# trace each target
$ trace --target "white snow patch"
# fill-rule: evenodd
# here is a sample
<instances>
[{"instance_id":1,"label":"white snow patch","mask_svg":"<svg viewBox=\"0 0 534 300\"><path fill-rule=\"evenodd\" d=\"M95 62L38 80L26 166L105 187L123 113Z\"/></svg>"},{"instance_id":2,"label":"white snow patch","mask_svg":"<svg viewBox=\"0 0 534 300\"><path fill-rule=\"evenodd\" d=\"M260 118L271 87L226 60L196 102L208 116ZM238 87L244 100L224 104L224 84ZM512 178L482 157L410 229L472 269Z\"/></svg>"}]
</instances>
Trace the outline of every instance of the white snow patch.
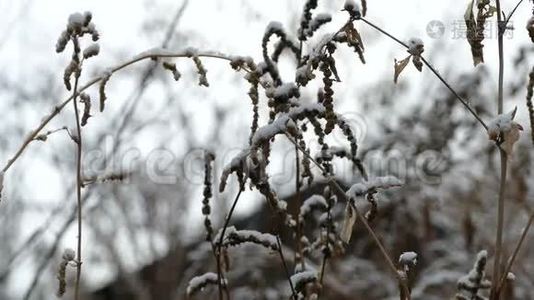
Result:
<instances>
[{"instance_id":1,"label":"white snow patch","mask_svg":"<svg viewBox=\"0 0 534 300\"><path fill-rule=\"evenodd\" d=\"M326 209L328 206L326 201L324 197L320 195L312 195L304 201L300 208L299 218L303 219L302 218L311 211L313 207L318 207L322 209Z\"/></svg>"},{"instance_id":2,"label":"white snow patch","mask_svg":"<svg viewBox=\"0 0 534 300\"><path fill-rule=\"evenodd\" d=\"M83 53L83 57L86 59L90 57L98 55L100 51L100 47L98 43L94 43L84 49Z\"/></svg>"},{"instance_id":3,"label":"white snow patch","mask_svg":"<svg viewBox=\"0 0 534 300\"><path fill-rule=\"evenodd\" d=\"M187 294L190 295L195 291L201 289L208 284L216 284L218 279L218 275L217 274L212 272L209 272L202 275L198 276L195 277L190 280L188 285L187 288Z\"/></svg>"},{"instance_id":4,"label":"white snow patch","mask_svg":"<svg viewBox=\"0 0 534 300\"><path fill-rule=\"evenodd\" d=\"M405 252L400 255L399 260L399 264L404 265L416 265L417 263L417 253L411 251L409 252Z\"/></svg>"},{"instance_id":5,"label":"white snow patch","mask_svg":"<svg viewBox=\"0 0 534 300\"><path fill-rule=\"evenodd\" d=\"M315 271L302 271L304 272L297 273L291 276L290 278L291 282L294 287L300 286L307 283L317 280L317 272Z\"/></svg>"},{"instance_id":6,"label":"white snow patch","mask_svg":"<svg viewBox=\"0 0 534 300\"><path fill-rule=\"evenodd\" d=\"M394 176L385 176L383 177L377 177L370 180L359 183L352 185L350 189L347 191L346 195L350 198L354 198L359 196L363 196L371 190L382 189L387 189L393 187L397 187L402 186L402 182L398 178Z\"/></svg>"}]
</instances>

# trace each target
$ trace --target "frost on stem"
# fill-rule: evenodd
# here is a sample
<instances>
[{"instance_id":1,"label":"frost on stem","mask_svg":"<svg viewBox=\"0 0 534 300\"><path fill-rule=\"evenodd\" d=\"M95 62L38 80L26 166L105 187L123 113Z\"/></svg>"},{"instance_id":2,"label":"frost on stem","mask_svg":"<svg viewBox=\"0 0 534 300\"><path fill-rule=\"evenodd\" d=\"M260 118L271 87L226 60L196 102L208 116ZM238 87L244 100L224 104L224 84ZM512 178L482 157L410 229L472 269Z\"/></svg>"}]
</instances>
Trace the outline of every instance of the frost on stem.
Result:
<instances>
[{"instance_id":1,"label":"frost on stem","mask_svg":"<svg viewBox=\"0 0 534 300\"><path fill-rule=\"evenodd\" d=\"M238 230L233 226L226 228L224 239L223 239L222 246L228 247L229 246L237 246L246 243L251 243L259 245L272 250L278 250L278 246L276 237L274 235L266 233L261 233L257 231L251 230ZM216 236L214 240L219 241L222 229Z\"/></svg>"},{"instance_id":2,"label":"frost on stem","mask_svg":"<svg viewBox=\"0 0 534 300\"><path fill-rule=\"evenodd\" d=\"M120 182L125 180L132 174L125 172L113 172L111 173L94 176L84 177L82 186L85 186L90 184L99 183L116 182Z\"/></svg>"},{"instance_id":3,"label":"frost on stem","mask_svg":"<svg viewBox=\"0 0 534 300\"><path fill-rule=\"evenodd\" d=\"M275 135L287 132L295 132L298 130L294 121L287 115L283 115L270 124L261 127L257 130L252 139L252 146L258 146L262 143L268 141L274 137Z\"/></svg>"},{"instance_id":4,"label":"frost on stem","mask_svg":"<svg viewBox=\"0 0 534 300\"><path fill-rule=\"evenodd\" d=\"M356 198L364 195L368 193L376 192L379 189L385 189L402 186L402 182L398 178L394 176L387 176L383 177L378 177L359 183L352 185L346 193L348 198Z\"/></svg>"},{"instance_id":5,"label":"frost on stem","mask_svg":"<svg viewBox=\"0 0 534 300\"><path fill-rule=\"evenodd\" d=\"M502 149L510 156L512 155L513 151L513 147L515 143L519 140L520 132L524 129L521 125L513 121L515 117L517 110L517 106L513 110L507 113L501 114L496 117L489 122L487 130L488 134L490 140L494 140L497 144L501 145Z\"/></svg>"},{"instance_id":6,"label":"frost on stem","mask_svg":"<svg viewBox=\"0 0 534 300\"><path fill-rule=\"evenodd\" d=\"M66 291L66 270L69 263L74 261L75 257L75 251L69 248L68 248L63 251L61 262L59 263L58 272L57 270L58 288L56 294L58 297L62 297Z\"/></svg>"},{"instance_id":7,"label":"frost on stem","mask_svg":"<svg viewBox=\"0 0 534 300\"><path fill-rule=\"evenodd\" d=\"M386 189L394 187L398 187L402 185L402 182L397 178L393 176L387 176L383 177L379 177L366 181L352 185L346 193L347 197L349 200L347 203L344 216L343 226L340 233L341 239L347 243L349 242L352 234L353 226L356 220L355 201L356 198L367 194L372 196L375 193L380 189ZM373 217L376 212L371 211L367 216L369 218ZM373 204L371 200L371 204Z\"/></svg>"},{"instance_id":8,"label":"frost on stem","mask_svg":"<svg viewBox=\"0 0 534 300\"><path fill-rule=\"evenodd\" d=\"M218 277L217 273L209 272L202 275L194 277L189 281L186 291L187 295L187 297L191 297L192 296L199 291L203 289L208 285L217 285ZM223 286L226 286L226 281L224 280L221 282Z\"/></svg>"},{"instance_id":9,"label":"frost on stem","mask_svg":"<svg viewBox=\"0 0 534 300\"><path fill-rule=\"evenodd\" d=\"M477 258L475 263L472 269L465 275L460 278L457 283L457 287L459 291L456 295L456 299L460 300L475 299L487 299L478 293L482 290L488 290L491 286L491 282L485 278L485 268L487 261L487 251L483 250L477 254Z\"/></svg>"},{"instance_id":10,"label":"frost on stem","mask_svg":"<svg viewBox=\"0 0 534 300\"><path fill-rule=\"evenodd\" d=\"M98 55L100 51L100 47L98 43L94 43L84 49L83 54L84 59L87 59L94 56Z\"/></svg>"},{"instance_id":11,"label":"frost on stem","mask_svg":"<svg viewBox=\"0 0 534 300\"><path fill-rule=\"evenodd\" d=\"M297 273L291 276L290 280L296 292L302 292L307 284L310 283L317 281L318 277L316 271L302 271L304 272Z\"/></svg>"}]
</instances>

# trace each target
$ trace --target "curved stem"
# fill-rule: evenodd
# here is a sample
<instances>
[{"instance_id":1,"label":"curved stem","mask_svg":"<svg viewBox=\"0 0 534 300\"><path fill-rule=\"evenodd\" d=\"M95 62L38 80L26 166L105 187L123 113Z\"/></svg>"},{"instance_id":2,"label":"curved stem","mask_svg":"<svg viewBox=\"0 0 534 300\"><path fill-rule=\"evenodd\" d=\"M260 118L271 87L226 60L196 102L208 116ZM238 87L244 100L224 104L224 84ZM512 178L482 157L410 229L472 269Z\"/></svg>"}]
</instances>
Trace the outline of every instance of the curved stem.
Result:
<instances>
[{"instance_id":1,"label":"curved stem","mask_svg":"<svg viewBox=\"0 0 534 300\"><path fill-rule=\"evenodd\" d=\"M508 274L510 271L519 252L531 226L534 221L534 212L531 212L531 213L530 217L526 226L523 230L520 238L508 263L505 269L505 270L501 276L501 278L497 287L497 290L501 291L504 286L504 284Z\"/></svg>"},{"instance_id":2,"label":"curved stem","mask_svg":"<svg viewBox=\"0 0 534 300\"><path fill-rule=\"evenodd\" d=\"M79 69L76 73L73 94L73 104L77 133L77 137L74 141L77 149L76 154L76 187L77 209L77 228L78 232L77 249L77 253L75 291L75 299L79 300L79 290L81 274L82 261L81 257L82 245L82 209L81 198L82 176L81 172L82 154L82 130L81 130L79 113L77 105L77 91L81 68L81 62L80 64Z\"/></svg>"},{"instance_id":3,"label":"curved stem","mask_svg":"<svg viewBox=\"0 0 534 300\"><path fill-rule=\"evenodd\" d=\"M508 15L503 24L503 25L505 29L507 25L514 14L517 10L520 5L524 0L520 0L516 5L510 14Z\"/></svg>"},{"instance_id":4,"label":"curved stem","mask_svg":"<svg viewBox=\"0 0 534 300\"><path fill-rule=\"evenodd\" d=\"M276 236L276 237L278 248L278 252L283 265L284 270L292 292L292 297L294 300L298 300L297 295L292 282L290 276L289 270L287 266L286 260L285 260L282 248L282 244L278 233Z\"/></svg>"},{"instance_id":5,"label":"curved stem","mask_svg":"<svg viewBox=\"0 0 534 300\"><path fill-rule=\"evenodd\" d=\"M80 86L76 92L59 104L54 107L52 111L46 116L43 119L36 129L29 134L15 153L7 162L1 170L5 173L13 165L15 161L19 159L22 154L43 128L61 112L68 103L74 99L80 93L99 82L104 78L108 77L110 73L113 74L136 63L147 59L158 58L183 58L190 57L191 55L190 51L180 51L173 53L169 52L165 53L143 53L127 61L109 69L109 73L92 79L84 85ZM220 59L228 61L232 61L232 57L220 53L207 51L208 52L199 52L195 54L198 57Z\"/></svg>"},{"instance_id":6,"label":"curved stem","mask_svg":"<svg viewBox=\"0 0 534 300\"><path fill-rule=\"evenodd\" d=\"M471 114L487 131L487 126L477 113L473 110L466 100L461 97L452 87L439 73L422 55L421 57L422 61L431 71L445 86L456 98ZM369 21L363 18L361 18L362 21L383 34L387 36L398 43L406 48L410 47L405 43L400 40L381 28Z\"/></svg>"},{"instance_id":7,"label":"curved stem","mask_svg":"<svg viewBox=\"0 0 534 300\"><path fill-rule=\"evenodd\" d=\"M230 210L227 216L219 237L219 241L218 241L216 254L217 258L218 283L219 293L219 299L223 299L222 296L222 269L220 265L221 255L221 250L224 237L225 233L237 204L243 190L243 185L239 185L239 190L234 200Z\"/></svg>"}]
</instances>

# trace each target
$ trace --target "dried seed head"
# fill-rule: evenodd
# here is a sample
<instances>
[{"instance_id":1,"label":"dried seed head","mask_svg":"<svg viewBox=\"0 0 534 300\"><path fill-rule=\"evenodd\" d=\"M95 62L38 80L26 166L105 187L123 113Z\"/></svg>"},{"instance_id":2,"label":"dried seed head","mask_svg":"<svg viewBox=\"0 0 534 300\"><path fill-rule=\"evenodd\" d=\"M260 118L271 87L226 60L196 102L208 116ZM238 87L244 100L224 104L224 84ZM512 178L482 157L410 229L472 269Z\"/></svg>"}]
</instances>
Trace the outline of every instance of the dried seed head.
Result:
<instances>
[{"instance_id":1,"label":"dried seed head","mask_svg":"<svg viewBox=\"0 0 534 300\"><path fill-rule=\"evenodd\" d=\"M100 50L100 47L98 43L93 43L85 49L84 48L83 55L84 59L87 59L94 56L98 55Z\"/></svg>"},{"instance_id":2,"label":"dried seed head","mask_svg":"<svg viewBox=\"0 0 534 300\"><path fill-rule=\"evenodd\" d=\"M181 75L181 73L177 70L176 65L176 64L172 62L164 61L162 64L163 68L170 71L173 75L174 80L177 81L180 79Z\"/></svg>"},{"instance_id":3,"label":"dried seed head","mask_svg":"<svg viewBox=\"0 0 534 300\"><path fill-rule=\"evenodd\" d=\"M207 74L207 70L204 67L201 61L198 56L193 56L192 58L194 62L197 69L197 71L199 75L199 85L207 87L209 87L209 85L206 74Z\"/></svg>"},{"instance_id":4,"label":"dried seed head","mask_svg":"<svg viewBox=\"0 0 534 300\"><path fill-rule=\"evenodd\" d=\"M67 66L64 71L64 76L63 76L65 88L70 91L72 87L70 81L70 77L76 72L78 72L79 68L79 63L75 60L73 59Z\"/></svg>"},{"instance_id":5,"label":"dried seed head","mask_svg":"<svg viewBox=\"0 0 534 300\"><path fill-rule=\"evenodd\" d=\"M63 253L61 262L59 264L57 273L56 277L58 280L58 289L56 293L57 297L62 297L66 291L66 269L69 263L75 259L75 253L74 249L66 248Z\"/></svg>"},{"instance_id":6,"label":"dried seed head","mask_svg":"<svg viewBox=\"0 0 534 300\"><path fill-rule=\"evenodd\" d=\"M68 32L66 30L62 32L59 37L56 44L56 52L59 53L63 52L65 49L70 37Z\"/></svg>"},{"instance_id":7,"label":"dried seed head","mask_svg":"<svg viewBox=\"0 0 534 300\"><path fill-rule=\"evenodd\" d=\"M306 39L307 34L305 34L306 30L309 28L309 24L312 17L312 10L316 8L317 6L317 0L307 0L305 4L303 11L302 17L301 18L300 27L298 31L299 35L299 40L303 41L307 40Z\"/></svg>"},{"instance_id":8,"label":"dried seed head","mask_svg":"<svg viewBox=\"0 0 534 300\"><path fill-rule=\"evenodd\" d=\"M75 252L74 250L70 248L66 248L63 253L62 255L62 259L66 261L71 261L75 259Z\"/></svg>"},{"instance_id":9,"label":"dried seed head","mask_svg":"<svg viewBox=\"0 0 534 300\"><path fill-rule=\"evenodd\" d=\"M89 95L85 93L82 93L78 96L80 96L80 102L84 104L84 110L81 121L81 126L85 126L86 125L88 120L91 116L90 112L91 110L91 100Z\"/></svg>"},{"instance_id":10,"label":"dried seed head","mask_svg":"<svg viewBox=\"0 0 534 300\"><path fill-rule=\"evenodd\" d=\"M101 75L101 79L99 87L100 107L100 112L102 112L104 110L105 106L105 102L107 98L106 96L105 89L106 85L110 78L112 74L112 71L108 70Z\"/></svg>"},{"instance_id":11,"label":"dried seed head","mask_svg":"<svg viewBox=\"0 0 534 300\"><path fill-rule=\"evenodd\" d=\"M211 209L209 201L213 194L212 191L212 163L215 159L215 155L210 151L206 151L204 157L205 162L204 165L205 170L204 183L204 187L202 205L202 214L204 215L205 219L204 223L207 235L206 236L206 240L210 241L213 233L213 229L211 225L210 215Z\"/></svg>"}]
</instances>

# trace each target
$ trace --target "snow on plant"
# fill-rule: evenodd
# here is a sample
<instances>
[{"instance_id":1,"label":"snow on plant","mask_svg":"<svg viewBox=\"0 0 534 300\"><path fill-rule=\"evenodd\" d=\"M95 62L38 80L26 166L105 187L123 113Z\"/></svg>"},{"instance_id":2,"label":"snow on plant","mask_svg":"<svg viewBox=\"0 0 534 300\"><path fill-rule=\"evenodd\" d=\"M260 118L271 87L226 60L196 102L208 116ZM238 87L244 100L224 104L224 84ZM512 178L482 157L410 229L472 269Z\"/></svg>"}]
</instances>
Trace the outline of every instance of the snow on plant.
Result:
<instances>
[{"instance_id":1,"label":"snow on plant","mask_svg":"<svg viewBox=\"0 0 534 300\"><path fill-rule=\"evenodd\" d=\"M296 292L301 293L307 284L315 282L318 279L317 272L308 270L309 271L304 271L293 274L290 278L290 280L295 289Z\"/></svg>"},{"instance_id":2,"label":"snow on plant","mask_svg":"<svg viewBox=\"0 0 534 300\"><path fill-rule=\"evenodd\" d=\"M513 121L515 117L517 110L517 106L515 109L507 113L499 115L493 119L488 123L488 127L487 131L490 139L496 141L506 152L510 158L513 153L513 147L515 143L519 140L520 132L524 129L521 125Z\"/></svg>"},{"instance_id":3,"label":"snow on plant","mask_svg":"<svg viewBox=\"0 0 534 300\"><path fill-rule=\"evenodd\" d=\"M481 295L481 291L488 290L491 286L491 282L485 278L485 269L487 261L487 251L483 250L477 254L477 257L475 263L473 267L469 272L469 273L459 279L457 285L459 292L456 296L456 299L460 300L475 299L488 299Z\"/></svg>"},{"instance_id":4,"label":"snow on plant","mask_svg":"<svg viewBox=\"0 0 534 300\"><path fill-rule=\"evenodd\" d=\"M186 290L186 294L188 298L192 296L199 291L200 291L210 284L213 285L217 285L218 279L217 273L209 272L204 274L194 277L190 280ZM223 283L224 286L227 283Z\"/></svg>"},{"instance_id":5,"label":"snow on plant","mask_svg":"<svg viewBox=\"0 0 534 300\"><path fill-rule=\"evenodd\" d=\"M345 214L341 235L342 240L348 243L350 240L352 234L352 230L357 218L357 215L355 211L356 204L355 203L355 199L367 195L367 200L371 205L371 209L367 212L366 217L367 220L371 221L376 214L377 208L377 203L375 199L375 194L381 189L386 189L394 187L398 187L402 185L402 182L397 178L393 176L387 176L383 177L379 177L366 181L352 185L346 193L346 195L349 200L346 205Z\"/></svg>"},{"instance_id":6,"label":"snow on plant","mask_svg":"<svg viewBox=\"0 0 534 300\"><path fill-rule=\"evenodd\" d=\"M129 60L108 69L84 85L79 84L84 62L100 53L99 36L89 12L72 14L56 43L56 52L63 52L70 42L73 47L71 59L65 68L63 76L64 86L73 94L54 108L43 120L37 129L31 132L0 173L0 194L2 190L4 174L21 155L33 140L46 141L47 136L62 129L40 133L72 100L74 109L75 129L65 129L76 145L76 194L78 205L78 250L65 252L58 277L60 295L65 291L65 269L70 261L77 267L74 297L78 300L82 259L81 248L82 234L81 187L98 182L107 175L98 174L91 181L82 176L83 127L92 115L91 97L85 90L98 83L100 113L105 109L107 97L105 89L112 76L118 71L143 60L153 59L177 81L182 77L174 61L178 59L191 59L196 69L199 86L209 87L206 68L201 59L209 58L228 61L234 71L244 73L244 78L250 85L248 95L251 101L251 123L248 145L224 167L220 175L219 192L226 192L230 175L235 174L238 180L236 195L217 235L213 235L215 226L211 221L211 200L213 196L212 163L216 155L206 152L202 212L207 242L211 247L217 270L191 279L186 292L188 298L208 285L217 285L219 300L230 295L228 276L232 270L227 262L229 247L251 242L278 254L293 299L314 299L324 291L323 282L329 261L343 253L345 244L350 242L354 224L358 219L371 238L398 284L401 299L411 299L407 273L415 264L418 255L414 252L404 252L396 264L370 223L378 216L378 192L403 185L395 176L370 177L358 156L358 142L349 123L336 112L336 97L334 86L342 83L336 67L336 52L340 46L347 46L355 52L361 62L365 63L363 39L357 27L361 24L375 29L407 49L409 56L399 62L395 61L394 74L395 83L410 60L419 72L424 66L442 82L487 132L490 138L501 151L502 167L495 258L495 265L500 266L507 156L511 156L513 148L522 127L513 121L517 109L503 115L503 85L500 79L497 117L486 124L477 113L423 57L424 45L422 40L413 37L406 44L366 19L367 3L362 0L361 5L352 0L345 1L343 8L347 20L336 32L323 34L315 44L312 38L333 18L328 14L314 14L318 0L306 0L298 30L293 34L277 21L267 25L261 41L263 62L256 62L248 56L232 56L189 48L181 51L155 48L143 52ZM295 183L297 211L288 211L288 203L280 198L270 182L269 167L273 143L283 138L294 145L296 177ZM238 230L230 224L236 207L247 183L252 191L257 191L269 206L271 214L271 231L264 233L248 229ZM484 62L482 41L486 20L494 15L498 16L500 42L512 13L503 22L499 0L492 6L489 0L478 0L475 13L472 0L468 8L465 17L471 49L475 65ZM472 297L478 297L479 291L491 287L484 274L488 254L484 251L479 253L474 268L458 282L460 300L466 292ZM338 183L332 163L335 158L348 158L358 172L361 179L346 190ZM288 52L296 64L294 82L284 82L279 72L278 61L284 51ZM301 193L305 183L312 185L320 175L328 182L321 195L315 195L303 201ZM314 99L304 99L302 92L310 82L317 79L321 85ZM268 122L260 126L260 96L267 98ZM531 102L534 77L531 73L527 99L532 125L534 115ZM343 133L345 145L334 145L329 138L337 130ZM364 196L371 207L364 215L357 206L356 200ZM287 244L296 244L292 269L287 254ZM318 222L310 222L311 209L319 209L322 213ZM494 279L491 300L500 300L499 288ZM338 198L346 206L343 214L336 213ZM311 272L307 266L309 260L318 265L320 270ZM87 35L93 41L82 50L81 41ZM320 226L309 232L303 229L316 223ZM500 278L500 267L494 267L494 278ZM530 19L527 29L532 37L534 31ZM78 106L79 102L84 105L81 118Z\"/></svg>"},{"instance_id":7,"label":"snow on plant","mask_svg":"<svg viewBox=\"0 0 534 300\"><path fill-rule=\"evenodd\" d=\"M394 83L397 83L400 75L405 68L408 64L411 58L413 64L420 73L422 70L423 64L421 61L421 56L424 51L424 44L422 40L418 38L413 38L408 41L407 47L409 55L404 59L400 61L395 60L394 69Z\"/></svg>"},{"instance_id":8,"label":"snow on plant","mask_svg":"<svg viewBox=\"0 0 534 300\"><path fill-rule=\"evenodd\" d=\"M73 249L67 248L64 251L59 264L57 272L58 285L58 289L56 293L57 297L61 297L65 294L67 285L66 278L67 266L74 262L75 261L75 252ZM78 263L74 263L75 267Z\"/></svg>"}]
</instances>

